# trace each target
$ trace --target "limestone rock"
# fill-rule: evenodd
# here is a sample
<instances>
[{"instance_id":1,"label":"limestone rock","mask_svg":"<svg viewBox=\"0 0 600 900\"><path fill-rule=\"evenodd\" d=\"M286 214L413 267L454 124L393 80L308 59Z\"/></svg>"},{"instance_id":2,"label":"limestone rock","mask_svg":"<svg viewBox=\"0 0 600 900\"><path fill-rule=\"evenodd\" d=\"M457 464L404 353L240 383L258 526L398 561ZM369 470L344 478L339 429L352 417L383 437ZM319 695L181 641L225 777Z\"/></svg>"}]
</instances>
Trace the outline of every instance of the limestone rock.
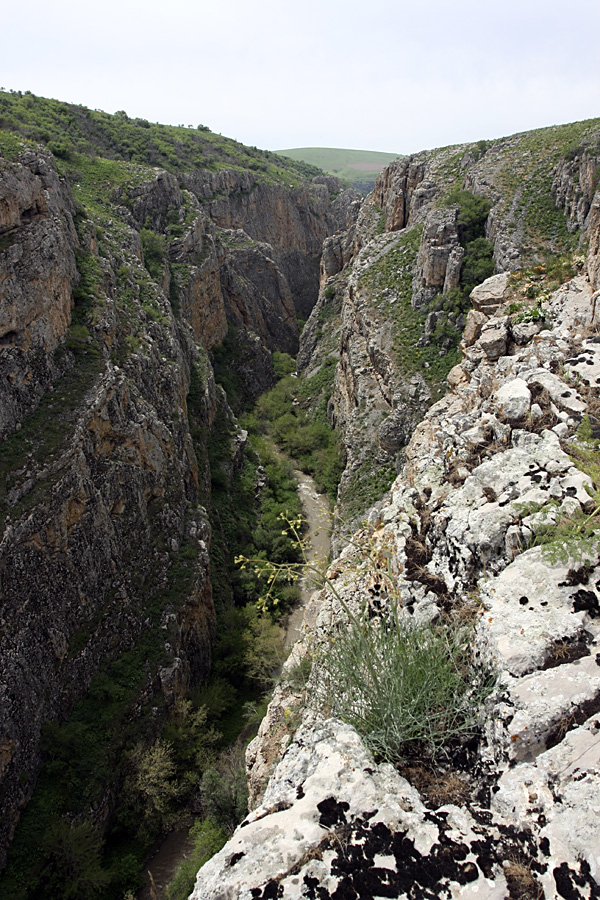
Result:
<instances>
[{"instance_id":1,"label":"limestone rock","mask_svg":"<svg viewBox=\"0 0 600 900\"><path fill-rule=\"evenodd\" d=\"M505 318L498 319L496 318L483 324L481 335L478 341L478 346L485 354L490 361L495 361L506 353L508 337L508 320Z\"/></svg>"},{"instance_id":2,"label":"limestone rock","mask_svg":"<svg viewBox=\"0 0 600 900\"><path fill-rule=\"evenodd\" d=\"M415 309L419 309L426 305L437 294L444 290L447 282L450 287L456 286L464 253L458 238L458 207L448 209L434 208L427 214L417 261L417 270L413 283L412 304Z\"/></svg>"},{"instance_id":3,"label":"limestone rock","mask_svg":"<svg viewBox=\"0 0 600 900\"><path fill-rule=\"evenodd\" d=\"M589 243L587 258L586 263L588 276L593 289L596 291L600 290L600 191L596 191L589 216L589 227L588 231Z\"/></svg>"},{"instance_id":4,"label":"limestone rock","mask_svg":"<svg viewBox=\"0 0 600 900\"><path fill-rule=\"evenodd\" d=\"M557 376L546 370L541 368L535 370L527 375L526 380L528 385L536 385L548 391L549 395L556 406L569 412L581 415L586 409L585 403L580 399L577 393L573 388L569 387Z\"/></svg>"},{"instance_id":5,"label":"limestone rock","mask_svg":"<svg viewBox=\"0 0 600 900\"><path fill-rule=\"evenodd\" d=\"M464 349L476 343L480 338L484 324L488 321L488 316L484 313L473 309L468 312L462 338L461 347Z\"/></svg>"},{"instance_id":6,"label":"limestone rock","mask_svg":"<svg viewBox=\"0 0 600 900\"><path fill-rule=\"evenodd\" d=\"M531 403L531 393L525 381L519 377L512 380L505 382L496 394L495 400L501 414L509 420L514 421L523 420L529 411Z\"/></svg>"},{"instance_id":7,"label":"limestone rock","mask_svg":"<svg viewBox=\"0 0 600 900\"><path fill-rule=\"evenodd\" d=\"M508 287L509 273L505 272L487 278L484 282L473 289L470 296L471 301L474 309L489 316L495 314L504 303Z\"/></svg>"},{"instance_id":8,"label":"limestone rock","mask_svg":"<svg viewBox=\"0 0 600 900\"><path fill-rule=\"evenodd\" d=\"M25 152L16 163L0 162L0 231L7 246L0 253L0 365L3 375L0 384L0 438L11 432L22 418L36 407L41 396L62 372L53 352L64 340L70 322L73 303L72 291L79 279L75 264L75 252L78 242L73 223L75 205L69 190L59 177L48 155L41 153Z\"/></svg>"}]
</instances>

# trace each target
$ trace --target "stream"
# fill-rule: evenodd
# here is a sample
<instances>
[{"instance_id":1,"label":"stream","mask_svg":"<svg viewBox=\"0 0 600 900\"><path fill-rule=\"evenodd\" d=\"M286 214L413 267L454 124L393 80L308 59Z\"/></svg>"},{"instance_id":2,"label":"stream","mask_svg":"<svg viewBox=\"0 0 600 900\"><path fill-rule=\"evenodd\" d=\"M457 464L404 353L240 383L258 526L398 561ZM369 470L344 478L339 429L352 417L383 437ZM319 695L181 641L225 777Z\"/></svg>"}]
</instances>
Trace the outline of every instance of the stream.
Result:
<instances>
[{"instance_id":1,"label":"stream","mask_svg":"<svg viewBox=\"0 0 600 900\"><path fill-rule=\"evenodd\" d=\"M304 538L307 543L307 562L315 563L327 558L330 552L331 540L331 516L329 500L326 494L318 494L312 477L296 469L294 473L298 483L298 492L307 526ZM188 836L190 821L187 826L174 831L162 839L157 851L146 864L145 883L137 895L137 900L155 900L163 895L164 889L173 877L180 863L187 855L191 848L191 842ZM288 652L302 634L301 629L305 607L314 589L304 576L300 582L300 601L289 614L285 624L285 648ZM153 893L151 878L155 888Z\"/></svg>"}]
</instances>

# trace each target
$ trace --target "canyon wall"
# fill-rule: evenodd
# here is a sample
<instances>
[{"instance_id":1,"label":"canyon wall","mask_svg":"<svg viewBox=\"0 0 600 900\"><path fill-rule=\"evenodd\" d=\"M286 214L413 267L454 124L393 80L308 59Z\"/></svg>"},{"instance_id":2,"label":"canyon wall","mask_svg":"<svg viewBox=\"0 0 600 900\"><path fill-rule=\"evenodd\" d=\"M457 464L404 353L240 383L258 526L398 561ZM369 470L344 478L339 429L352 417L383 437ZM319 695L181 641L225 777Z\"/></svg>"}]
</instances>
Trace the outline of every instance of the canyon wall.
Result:
<instances>
[{"instance_id":1,"label":"canyon wall","mask_svg":"<svg viewBox=\"0 0 600 900\"><path fill-rule=\"evenodd\" d=\"M45 723L64 720L101 677L141 654L131 684L121 688L129 698L132 719L171 706L210 673L216 618L209 563L211 474L205 446L194 442L190 421L206 443L227 403L215 384L208 352L224 340L229 327L240 330L238 370L250 396L268 388L275 380L269 350L297 351L297 309L307 309L317 296L320 242L345 219L334 179L299 188L260 184L251 172L181 173L130 166L127 187L93 182L94 201L59 175L51 154L25 148L11 159L0 159L0 341L0 425L2 437L0 576L2 588L0 770L3 815L0 827L0 863L4 860L21 809L31 796L41 760L40 739ZM109 792L93 816L102 827L113 813L115 797ZM236 466L234 439L219 464Z\"/></svg>"},{"instance_id":2,"label":"canyon wall","mask_svg":"<svg viewBox=\"0 0 600 900\"><path fill-rule=\"evenodd\" d=\"M598 509L597 442L600 435L596 192L580 225L589 248L585 260L578 254L574 275L551 290L541 268L501 274L507 246L498 246L497 273L472 292L474 307L466 318L458 362L447 374L448 392L429 408L405 439L404 463L388 494L363 514L364 528L338 543L338 556L306 610L302 637L292 650L258 735L247 750L251 811L225 847L199 871L192 900L224 898L386 896L420 898L594 897L600 889L597 849L600 734L599 575L598 534L583 541L582 523L590 524ZM487 672L495 686L485 702L475 705L479 724L469 741L448 741L442 752L406 745L393 766L372 749L377 737L330 716L325 658L362 615L365 630L385 621L392 632L396 615L405 626L470 629L476 672ZM351 271L328 282L310 322L303 363L308 371L323 362L313 337L320 317L330 308L341 341L331 412L344 431L351 466L363 418L368 424L365 446L374 439L373 418L393 405L394 373L386 373L385 303L398 302L403 282L410 297L414 276L422 279L422 237L401 231L373 237L354 258ZM391 222L406 222L406 179L399 179L398 208L389 203ZM397 281L376 280L387 256ZM373 704L388 702L372 680ZM379 425L378 446L384 449L388 433ZM361 271L370 294L361 293ZM492 224L501 233L499 210Z\"/></svg>"}]
</instances>

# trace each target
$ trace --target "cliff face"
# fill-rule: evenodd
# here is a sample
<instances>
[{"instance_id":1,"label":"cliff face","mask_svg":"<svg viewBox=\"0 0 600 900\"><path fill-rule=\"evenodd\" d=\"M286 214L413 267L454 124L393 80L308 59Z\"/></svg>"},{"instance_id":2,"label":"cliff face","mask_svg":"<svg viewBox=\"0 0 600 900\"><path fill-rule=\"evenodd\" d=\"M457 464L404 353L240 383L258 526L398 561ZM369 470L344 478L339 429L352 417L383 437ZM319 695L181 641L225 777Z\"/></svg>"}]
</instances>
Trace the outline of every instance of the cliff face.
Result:
<instances>
[{"instance_id":1,"label":"cliff face","mask_svg":"<svg viewBox=\"0 0 600 900\"><path fill-rule=\"evenodd\" d=\"M96 696L98 678L116 679L134 721L151 706L167 710L210 672L216 618L209 569L211 475L205 446L194 446L188 418L192 401L195 432L208 440L219 416L232 416L216 388L207 352L223 340L230 326L241 330L236 368L252 396L270 386L274 378L269 350L297 348L296 294L306 307L317 279L320 241L336 226L336 208L330 198L334 183L289 190L287 186L260 184L251 173L228 172L178 175L137 165L96 160L60 177L51 154L21 148L8 160L0 159L0 320L1 356L0 421L2 448L0 575L2 592L0 766L3 815L0 827L0 865L4 860L20 811L32 795L41 758L40 737L44 725L53 720L64 722L89 690ZM93 821L103 827L115 808L109 779L94 806ZM134 675L122 684L119 679L131 656ZM120 778L117 759L112 778Z\"/></svg>"},{"instance_id":2,"label":"cliff face","mask_svg":"<svg viewBox=\"0 0 600 900\"><path fill-rule=\"evenodd\" d=\"M203 136L180 134L163 170L153 165L164 149L140 137L156 131L146 122L119 159L68 151L58 163L48 154L12 144L0 164L1 479L0 776L0 864L21 810L32 794L41 757L40 734L50 720L65 721L89 699L111 712L110 733L143 719L146 738L155 738L158 720L210 669L215 614L209 568L211 473L205 441L221 427L231 438L219 462L226 482L245 443L211 370L209 353L237 329L238 352L231 365L252 397L274 380L269 350L297 348L299 319L309 314L297 364L330 392L329 414L343 441L347 465L338 494L343 517L354 523L369 515L373 557L388 560L407 615L429 620L444 613L474 621L478 596L477 647L482 659L496 658L502 687L488 710L478 756L448 761L449 792L442 803L428 781L375 764L356 733L309 704L297 736L290 724L298 698L291 684L280 686L249 757L253 804L287 744L288 751L256 812L200 878L196 895L317 896L347 892L468 896L505 896L528 871L534 895L589 896L598 881L589 835L597 831L595 806L597 557L571 567L550 564L536 547L520 552L556 512L590 515L589 478L571 464L567 447L586 411L593 436L598 428L596 307L600 276L597 122L419 154L392 164L364 205L326 176L307 183L271 167L258 152L244 172L231 145L207 161ZM339 563L329 573L350 605L367 602L376 616L388 601L373 580L356 573L363 561L343 545L338 530ZM321 593L307 611L307 629L315 633L296 649L287 669L330 636L332 623L344 621L340 606ZM572 253L581 237L589 243L587 258L569 260L579 275L553 294L549 274L535 268L545 253ZM490 204L477 259L465 235L464 192ZM101 827L114 813L118 752L111 748L112 771L87 805ZM464 271L492 258L497 276L474 291L472 312L455 299L465 288ZM65 752L77 753L86 741L78 719ZM100 147L117 147L118 128Z\"/></svg>"},{"instance_id":3,"label":"cliff face","mask_svg":"<svg viewBox=\"0 0 600 900\"><path fill-rule=\"evenodd\" d=\"M565 520L581 522L597 508L597 489L581 460L599 452L575 434L584 414L597 423L600 359L593 285L581 274L545 298L547 329L535 321L519 320L507 301L493 314L471 312L464 336L461 362L449 373L450 392L430 409L408 442L405 467L393 485L389 500L370 515L371 528L356 534L328 572L329 586L314 594L305 616L305 636L293 649L260 731L248 752L252 810L227 846L200 870L192 898L199 900L228 896L331 897L350 895L428 897L594 896L600 884L597 855L600 674L598 666L598 540L576 549L572 537L556 537ZM428 762L425 748L415 757L407 747L404 767L377 763L354 728L328 716L320 654L351 625L347 615L365 609L372 624L394 604L403 620L472 623L477 658L490 666L499 680L482 710L477 741ZM311 676L303 692L294 676L304 657L313 660ZM533 539L543 534L559 543L547 552Z\"/></svg>"},{"instance_id":4,"label":"cliff face","mask_svg":"<svg viewBox=\"0 0 600 900\"><path fill-rule=\"evenodd\" d=\"M500 274L552 261L553 255L571 257L579 241L590 245L587 261L591 283L597 285L597 209L593 200L597 184L599 127L596 121L513 136L498 141L451 147L396 160L383 173L348 229L325 240L321 270L321 297L302 335L298 364L303 371L313 371L320 357L315 335L328 304L323 292L334 291L340 303L338 360L329 418L343 437L347 465L339 491L340 517L354 521L380 497L402 465L404 449L418 421L443 390L445 377L458 360L457 347L469 306L468 297L471 286L493 272ZM473 300L481 307L502 302L502 289L497 297L493 289L487 299ZM477 239L472 226L477 203L481 217Z\"/></svg>"},{"instance_id":5,"label":"cliff face","mask_svg":"<svg viewBox=\"0 0 600 900\"><path fill-rule=\"evenodd\" d=\"M225 170L206 177L204 173L184 177L183 182L204 204L211 220L222 229L233 230L242 229L255 241L270 245L273 260L288 283L294 286L293 296L296 314L300 318L307 318L313 308L319 281L319 266L323 242L332 233L344 230L347 226L347 206L352 203L358 204L361 195L353 190L340 191L336 179L318 175L311 183L294 189L291 184L261 184L251 171L240 172Z\"/></svg>"},{"instance_id":6,"label":"cliff face","mask_svg":"<svg viewBox=\"0 0 600 900\"><path fill-rule=\"evenodd\" d=\"M138 691L173 701L191 680L207 676L215 625L207 552L210 530L205 512L198 509L203 472L199 474L185 413L190 371L199 355L185 328L178 326L163 292L152 282L138 259L139 239L131 230L118 234L118 244L106 237L105 256L99 257L94 224L83 224L78 238L68 215L75 205L47 157L28 154L9 171L41 171L47 180L39 217L15 232L12 245L4 253L12 279L4 297L22 316L12 329L23 337L3 357L10 373L15 356L30 370L28 407L39 406L29 419L13 406L19 422L4 420L7 435L3 448L2 509L5 517L0 549L0 573L2 588L2 778L3 794L2 855L6 851L20 808L31 794L40 758L40 727L51 719L64 718L85 692L96 672L132 649L150 627L158 629L153 670ZM87 293L75 300L76 321L71 322L72 283L76 282L75 251L81 268L79 280ZM208 429L214 413L214 383L206 376L204 412ZM184 567L185 592L178 597L171 594L177 567ZM28 354L48 359L40 377ZM31 254L32 241L46 241L38 254ZM63 210L46 222L44 208Z\"/></svg>"},{"instance_id":7,"label":"cliff face","mask_svg":"<svg viewBox=\"0 0 600 900\"><path fill-rule=\"evenodd\" d=\"M600 890L600 871L596 854L600 686L598 662L598 538L579 540L597 513L600 360L598 354L598 229L597 154L598 122L400 159L385 172L346 233L330 237L324 245L320 298L303 332L297 365L312 376L335 354L337 364L329 414L344 440L347 462L338 497L342 520L367 522L360 531L336 539L337 558L305 611L304 636L293 648L258 734L247 750L250 813L223 850L200 870L192 898L389 896L402 897L592 897ZM493 693L480 708L477 738L432 758L426 746L391 765L376 759L366 746L372 737L331 716L324 657L353 625L350 617L363 615L369 629L394 610L402 621L471 628L475 659L497 679ZM495 273L472 291L472 310L444 307L454 288L464 288L463 267L473 249L464 237L464 212L448 191L457 187L489 202L483 251L492 253ZM440 320L463 335L457 355L447 349L448 327L437 329ZM312 666L308 682L298 678Z\"/></svg>"},{"instance_id":8,"label":"cliff face","mask_svg":"<svg viewBox=\"0 0 600 900\"><path fill-rule=\"evenodd\" d=\"M0 308L0 347L3 376L0 389L0 437L6 435L37 403L39 397L61 372L52 354L64 339L71 318L72 292L77 280L74 251L77 241L73 224L74 203L48 159L30 152L14 163L0 161L0 251L2 259L0 286L2 301Z\"/></svg>"}]
</instances>

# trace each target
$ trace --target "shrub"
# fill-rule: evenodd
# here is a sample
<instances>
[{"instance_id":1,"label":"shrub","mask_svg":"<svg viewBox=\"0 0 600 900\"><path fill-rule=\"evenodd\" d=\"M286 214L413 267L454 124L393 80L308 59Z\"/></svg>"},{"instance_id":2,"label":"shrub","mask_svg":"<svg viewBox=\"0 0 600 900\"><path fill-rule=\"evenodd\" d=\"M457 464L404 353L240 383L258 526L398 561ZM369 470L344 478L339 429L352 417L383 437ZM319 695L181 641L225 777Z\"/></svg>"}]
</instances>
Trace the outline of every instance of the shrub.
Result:
<instances>
[{"instance_id":1,"label":"shrub","mask_svg":"<svg viewBox=\"0 0 600 900\"><path fill-rule=\"evenodd\" d=\"M165 237L149 229L144 228L140 232L140 237L144 258L144 262L145 266L152 278L156 281L161 281L164 273L164 266L166 255L166 241Z\"/></svg>"},{"instance_id":2,"label":"shrub","mask_svg":"<svg viewBox=\"0 0 600 900\"><path fill-rule=\"evenodd\" d=\"M357 552L346 570L346 576L359 573L378 583L381 594L388 597L387 605L375 618L366 603L358 614L354 613L323 570L307 561L302 565L277 564L271 561L238 557L237 564L259 570L266 583L266 591L261 601L266 607L277 579L295 577L300 570L309 573L316 585L329 591L340 604L346 616L331 635L325 648L314 653L318 677L314 680L317 697L323 707L355 728L378 759L397 764L415 749L433 755L450 742L474 736L479 731L481 707L495 687L495 676L491 671L476 664L473 653L471 629L448 622L417 624L400 616L397 584L389 565L390 547L376 541L373 536L363 531L351 541ZM286 527L304 553L305 547L299 532L299 522L284 519Z\"/></svg>"},{"instance_id":3,"label":"shrub","mask_svg":"<svg viewBox=\"0 0 600 900\"><path fill-rule=\"evenodd\" d=\"M216 853L221 849L228 837L225 831L212 820L208 818L198 820L191 828L188 836L193 839L192 847L187 857L183 860L168 887L168 895L171 900L187 900L194 886L198 870Z\"/></svg>"},{"instance_id":4,"label":"shrub","mask_svg":"<svg viewBox=\"0 0 600 900\"><path fill-rule=\"evenodd\" d=\"M484 234L485 223L491 207L491 202L483 197L477 196L469 191L455 189L449 193L446 199L448 205L455 204L459 205L458 221L459 239L462 247Z\"/></svg>"},{"instance_id":5,"label":"shrub","mask_svg":"<svg viewBox=\"0 0 600 900\"><path fill-rule=\"evenodd\" d=\"M74 824L60 818L44 838L44 846L48 859L48 865L46 871L45 887L51 896L53 891L65 900L88 900L101 894L108 883L109 876L101 867L101 860L102 837L98 830L88 822Z\"/></svg>"},{"instance_id":6,"label":"shrub","mask_svg":"<svg viewBox=\"0 0 600 900\"><path fill-rule=\"evenodd\" d=\"M393 608L387 616L372 620L365 614L352 618L349 624L336 632L322 660L327 686L327 698L332 714L354 726L376 757L395 764L403 760L411 746L418 745L432 753L453 740L476 734L481 705L492 689L494 680L473 666L470 631L449 626L404 624Z\"/></svg>"}]
</instances>

